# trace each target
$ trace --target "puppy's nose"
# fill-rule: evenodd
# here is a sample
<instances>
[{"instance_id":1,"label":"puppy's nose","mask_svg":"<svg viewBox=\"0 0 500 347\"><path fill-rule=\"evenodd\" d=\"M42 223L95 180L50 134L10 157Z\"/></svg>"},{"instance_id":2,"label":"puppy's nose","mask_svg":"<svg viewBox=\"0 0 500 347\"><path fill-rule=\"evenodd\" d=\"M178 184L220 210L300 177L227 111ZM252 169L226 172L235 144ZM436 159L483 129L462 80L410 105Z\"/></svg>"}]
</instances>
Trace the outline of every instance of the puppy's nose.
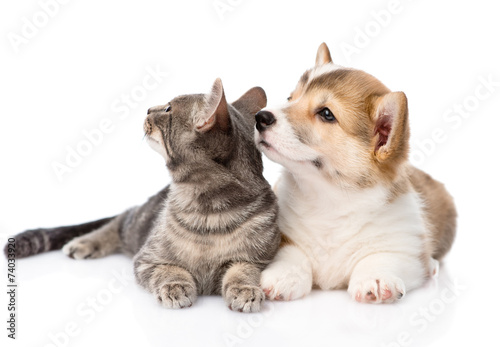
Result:
<instances>
[{"instance_id":1,"label":"puppy's nose","mask_svg":"<svg viewBox=\"0 0 500 347\"><path fill-rule=\"evenodd\" d=\"M260 111L255 115L256 123L256 127L259 132L262 132L268 128L277 121L276 120L276 119L272 113L268 111Z\"/></svg>"}]
</instances>

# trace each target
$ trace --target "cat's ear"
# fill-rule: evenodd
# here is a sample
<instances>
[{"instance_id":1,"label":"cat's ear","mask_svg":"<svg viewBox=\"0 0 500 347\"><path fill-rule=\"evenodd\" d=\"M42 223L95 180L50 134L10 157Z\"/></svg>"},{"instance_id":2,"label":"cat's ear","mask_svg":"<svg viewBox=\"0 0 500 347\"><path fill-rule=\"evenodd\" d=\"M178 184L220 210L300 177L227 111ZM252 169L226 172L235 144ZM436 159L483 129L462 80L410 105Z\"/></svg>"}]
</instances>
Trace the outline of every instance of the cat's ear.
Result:
<instances>
[{"instance_id":1,"label":"cat's ear","mask_svg":"<svg viewBox=\"0 0 500 347\"><path fill-rule=\"evenodd\" d=\"M265 91L260 87L254 87L249 90L243 95L239 99L232 103L233 108L234 107L244 115L247 114L251 115L253 117L257 112L266 107L267 103L267 99Z\"/></svg>"},{"instance_id":2,"label":"cat's ear","mask_svg":"<svg viewBox=\"0 0 500 347\"><path fill-rule=\"evenodd\" d=\"M221 79L217 78L213 85L210 93L206 95L205 100L206 104L204 109L200 113L195 125L198 132L207 132L216 127L224 131L228 130L230 121L230 118Z\"/></svg>"}]
</instances>

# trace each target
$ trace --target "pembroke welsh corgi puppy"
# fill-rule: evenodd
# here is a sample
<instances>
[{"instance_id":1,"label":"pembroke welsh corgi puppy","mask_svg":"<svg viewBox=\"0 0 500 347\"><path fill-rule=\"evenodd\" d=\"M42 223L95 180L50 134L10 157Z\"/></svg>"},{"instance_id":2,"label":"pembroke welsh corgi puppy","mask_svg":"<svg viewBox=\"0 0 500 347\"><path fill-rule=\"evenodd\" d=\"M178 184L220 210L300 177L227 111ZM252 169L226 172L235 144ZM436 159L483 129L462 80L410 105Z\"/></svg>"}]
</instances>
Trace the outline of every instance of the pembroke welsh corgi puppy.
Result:
<instances>
[{"instance_id":1,"label":"pembroke welsh corgi puppy","mask_svg":"<svg viewBox=\"0 0 500 347\"><path fill-rule=\"evenodd\" d=\"M370 303L389 303L401 298L410 290L422 285L426 279L437 273L439 262L450 249L455 236L456 224L456 212L452 198L441 184L408 162L409 130L407 99L403 92L392 92L374 77L360 70L342 67L333 63L327 46L323 43L318 49L315 66L304 73L285 104L279 107L262 109L256 116L255 142L268 158L284 166L285 170L275 189L279 200L279 226L283 235L280 248L275 259L262 274L261 284L268 298L276 300L293 300L308 294L314 286L325 290L345 288L355 301Z\"/></svg>"}]
</instances>

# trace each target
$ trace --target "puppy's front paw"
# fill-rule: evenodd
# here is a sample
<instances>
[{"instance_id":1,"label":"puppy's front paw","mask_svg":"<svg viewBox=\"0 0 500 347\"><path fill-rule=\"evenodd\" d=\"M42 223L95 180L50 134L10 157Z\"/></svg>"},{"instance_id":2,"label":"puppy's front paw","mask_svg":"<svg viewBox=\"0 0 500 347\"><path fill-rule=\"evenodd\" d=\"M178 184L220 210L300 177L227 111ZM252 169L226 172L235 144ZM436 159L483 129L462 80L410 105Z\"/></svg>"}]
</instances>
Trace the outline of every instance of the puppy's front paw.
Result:
<instances>
[{"instance_id":1,"label":"puppy's front paw","mask_svg":"<svg viewBox=\"0 0 500 347\"><path fill-rule=\"evenodd\" d=\"M98 258L102 256L100 250L99 244L96 243L90 240L76 238L65 245L62 249L63 253L69 257L77 260L84 259Z\"/></svg>"},{"instance_id":2,"label":"puppy's front paw","mask_svg":"<svg viewBox=\"0 0 500 347\"><path fill-rule=\"evenodd\" d=\"M259 312L262 304L265 299L265 296L261 288L254 286L245 286L235 285L228 288L225 294L225 299L226 303L231 310L242 312Z\"/></svg>"},{"instance_id":3,"label":"puppy's front paw","mask_svg":"<svg viewBox=\"0 0 500 347\"><path fill-rule=\"evenodd\" d=\"M286 266L283 264L275 263L262 272L261 279L261 285L268 299L273 300L285 300L287 301L301 298L310 293L312 286L312 274L304 268L297 266Z\"/></svg>"},{"instance_id":4,"label":"puppy's front paw","mask_svg":"<svg viewBox=\"0 0 500 347\"><path fill-rule=\"evenodd\" d=\"M364 279L351 279L348 289L349 293L354 300L365 303L390 303L402 298L406 294L404 282L399 277L381 277L366 278Z\"/></svg>"},{"instance_id":5,"label":"puppy's front paw","mask_svg":"<svg viewBox=\"0 0 500 347\"><path fill-rule=\"evenodd\" d=\"M168 283L162 286L159 290L157 298L158 300L164 307L176 309L188 307L192 306L192 305L196 299L196 290L194 286L189 283L182 283L174 282L172 283Z\"/></svg>"}]
</instances>

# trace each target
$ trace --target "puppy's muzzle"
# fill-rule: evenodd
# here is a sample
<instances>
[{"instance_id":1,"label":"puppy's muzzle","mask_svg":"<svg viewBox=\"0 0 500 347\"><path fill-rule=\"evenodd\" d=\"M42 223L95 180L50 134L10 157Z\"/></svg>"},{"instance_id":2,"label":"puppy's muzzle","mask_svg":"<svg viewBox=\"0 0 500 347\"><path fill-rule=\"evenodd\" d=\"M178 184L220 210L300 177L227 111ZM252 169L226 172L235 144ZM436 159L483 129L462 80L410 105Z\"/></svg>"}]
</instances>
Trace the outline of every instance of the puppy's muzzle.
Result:
<instances>
[{"instance_id":1,"label":"puppy's muzzle","mask_svg":"<svg viewBox=\"0 0 500 347\"><path fill-rule=\"evenodd\" d=\"M256 127L259 132L263 132L264 131L271 126L276 122L276 119L272 113L268 111L260 111L255 115L256 123Z\"/></svg>"}]
</instances>

